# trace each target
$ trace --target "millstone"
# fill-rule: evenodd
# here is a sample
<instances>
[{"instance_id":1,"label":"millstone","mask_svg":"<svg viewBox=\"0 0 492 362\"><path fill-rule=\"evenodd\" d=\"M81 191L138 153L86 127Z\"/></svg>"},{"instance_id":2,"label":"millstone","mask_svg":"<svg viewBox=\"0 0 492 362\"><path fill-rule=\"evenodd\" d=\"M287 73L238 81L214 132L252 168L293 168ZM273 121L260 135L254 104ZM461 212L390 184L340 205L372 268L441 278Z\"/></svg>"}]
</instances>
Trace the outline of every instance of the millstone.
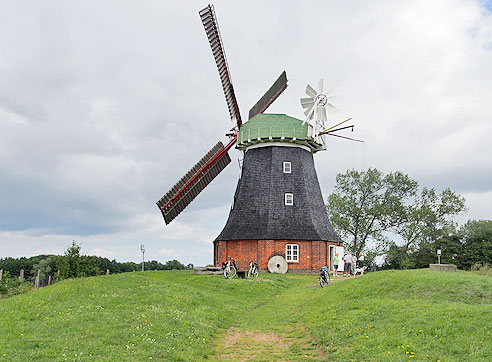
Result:
<instances>
[{"instance_id":1,"label":"millstone","mask_svg":"<svg viewBox=\"0 0 492 362\"><path fill-rule=\"evenodd\" d=\"M284 274L286 273L288 269L288 265L284 257L280 256L274 256L269 260L268 265L268 270L272 273L277 273Z\"/></svg>"}]
</instances>

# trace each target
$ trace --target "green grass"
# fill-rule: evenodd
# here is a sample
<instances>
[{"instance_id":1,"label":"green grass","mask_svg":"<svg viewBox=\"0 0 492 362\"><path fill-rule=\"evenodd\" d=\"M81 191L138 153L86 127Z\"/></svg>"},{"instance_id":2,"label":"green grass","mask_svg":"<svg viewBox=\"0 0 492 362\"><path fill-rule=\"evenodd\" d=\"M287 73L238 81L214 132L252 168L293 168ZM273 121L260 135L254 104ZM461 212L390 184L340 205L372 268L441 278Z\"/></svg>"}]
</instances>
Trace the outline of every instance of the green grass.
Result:
<instances>
[{"instance_id":1,"label":"green grass","mask_svg":"<svg viewBox=\"0 0 492 362\"><path fill-rule=\"evenodd\" d=\"M260 274L259 281L227 280L220 276L196 276L187 271L132 273L68 280L40 290L0 300L0 361L146 361L190 361L213 360L224 356L224 339L231 333L242 332L247 345L236 344L225 352L229 360L247 356L256 361L286 360L375 361L492 361L492 278L468 272L453 273L414 270L377 272L335 283L323 289L319 288L316 275L282 275ZM280 348L269 349L254 339L255 334L276 334Z\"/></svg>"},{"instance_id":2,"label":"green grass","mask_svg":"<svg viewBox=\"0 0 492 362\"><path fill-rule=\"evenodd\" d=\"M163 272L129 273L107 276L67 280L46 288L10 298L0 300L0 361L142 361L147 360L168 361L191 361L203 359L214 350L213 338L221 329L228 328L234 321L235 317L263 302L291 284L288 279L277 276L266 281L227 280L219 276L196 276L186 271L169 271Z\"/></svg>"},{"instance_id":3,"label":"green grass","mask_svg":"<svg viewBox=\"0 0 492 362\"><path fill-rule=\"evenodd\" d=\"M492 278L465 272L450 273L425 270L411 270L407 271L388 271L368 274L361 278L352 279L330 286L330 293L322 294L318 293L306 303L304 317L313 336L326 348L329 360L394 361L492 361Z\"/></svg>"}]
</instances>

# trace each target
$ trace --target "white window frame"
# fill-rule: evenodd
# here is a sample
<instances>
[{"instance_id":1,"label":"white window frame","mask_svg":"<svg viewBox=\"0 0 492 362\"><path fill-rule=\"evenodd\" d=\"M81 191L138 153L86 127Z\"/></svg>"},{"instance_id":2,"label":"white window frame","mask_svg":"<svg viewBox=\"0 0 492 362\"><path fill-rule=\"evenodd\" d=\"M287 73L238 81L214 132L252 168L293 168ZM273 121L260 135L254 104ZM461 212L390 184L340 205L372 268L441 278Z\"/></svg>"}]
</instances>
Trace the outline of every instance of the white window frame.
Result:
<instances>
[{"instance_id":1,"label":"white window frame","mask_svg":"<svg viewBox=\"0 0 492 362\"><path fill-rule=\"evenodd\" d=\"M298 263L299 261L299 245L297 244L286 244L286 250L285 248L286 254L286 261L289 263Z\"/></svg>"},{"instance_id":2,"label":"white window frame","mask_svg":"<svg viewBox=\"0 0 492 362\"><path fill-rule=\"evenodd\" d=\"M294 193L285 193L284 196L284 204L287 206L292 206L294 205L293 194Z\"/></svg>"},{"instance_id":3,"label":"white window frame","mask_svg":"<svg viewBox=\"0 0 492 362\"><path fill-rule=\"evenodd\" d=\"M283 164L283 173L290 174L291 174L292 168L291 162L289 161L284 161Z\"/></svg>"}]
</instances>

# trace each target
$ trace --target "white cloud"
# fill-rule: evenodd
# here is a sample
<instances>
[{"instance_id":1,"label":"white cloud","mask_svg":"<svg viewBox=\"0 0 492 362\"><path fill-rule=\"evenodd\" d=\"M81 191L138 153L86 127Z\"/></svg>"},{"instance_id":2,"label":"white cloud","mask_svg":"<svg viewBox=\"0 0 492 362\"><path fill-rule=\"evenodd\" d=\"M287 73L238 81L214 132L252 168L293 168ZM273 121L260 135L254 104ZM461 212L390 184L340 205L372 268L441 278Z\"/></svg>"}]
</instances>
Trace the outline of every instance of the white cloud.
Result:
<instances>
[{"instance_id":1,"label":"white cloud","mask_svg":"<svg viewBox=\"0 0 492 362\"><path fill-rule=\"evenodd\" d=\"M94 248L88 252L88 255L93 255L101 257L106 257L104 258L112 259L116 256L116 252L110 250L106 250L99 248Z\"/></svg>"},{"instance_id":2,"label":"white cloud","mask_svg":"<svg viewBox=\"0 0 492 362\"><path fill-rule=\"evenodd\" d=\"M144 244L146 249L145 256L146 260L157 260L163 262L173 259L177 259L186 264L205 265L213 262L213 250L212 243L216 236L216 228L224 223L229 209L221 207L216 209L191 210L188 215L184 215L183 220L177 220L166 227L157 209L157 213L150 213L137 215L124 226L121 231L88 235L72 234L51 234L49 230L37 229L31 229L20 231L0 231L0 257L10 256L15 257L43 254L63 254L74 239L81 247L81 253L85 255L95 255L121 261L130 261L139 262L141 258L140 244ZM220 220L218 224L216 218Z\"/></svg>"},{"instance_id":3,"label":"white cloud","mask_svg":"<svg viewBox=\"0 0 492 362\"><path fill-rule=\"evenodd\" d=\"M173 249L172 249L160 249L158 252L158 254L164 257L171 257L177 254L176 253Z\"/></svg>"}]
</instances>

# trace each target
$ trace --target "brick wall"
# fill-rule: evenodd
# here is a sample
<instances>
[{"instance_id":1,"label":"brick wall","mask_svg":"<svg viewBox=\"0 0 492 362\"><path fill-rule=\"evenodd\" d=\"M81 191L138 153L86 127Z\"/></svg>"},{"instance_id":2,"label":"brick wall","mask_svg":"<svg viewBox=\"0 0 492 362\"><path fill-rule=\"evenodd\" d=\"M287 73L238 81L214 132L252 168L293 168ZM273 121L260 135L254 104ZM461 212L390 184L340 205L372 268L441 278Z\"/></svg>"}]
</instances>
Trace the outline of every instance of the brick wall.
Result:
<instances>
[{"instance_id":1,"label":"brick wall","mask_svg":"<svg viewBox=\"0 0 492 362\"><path fill-rule=\"evenodd\" d=\"M256 259L261 270L264 271L268 270L268 261L274 255L281 255L285 257L286 249L286 244L295 244L299 245L299 262L289 262L289 272L310 272L319 270L323 266L328 266L329 260L329 245L338 245L337 242L295 240L236 240L232 241L214 241L214 262L215 266L220 266L229 256L234 258L237 262L240 270L247 270L249 266L250 261Z\"/></svg>"}]
</instances>

